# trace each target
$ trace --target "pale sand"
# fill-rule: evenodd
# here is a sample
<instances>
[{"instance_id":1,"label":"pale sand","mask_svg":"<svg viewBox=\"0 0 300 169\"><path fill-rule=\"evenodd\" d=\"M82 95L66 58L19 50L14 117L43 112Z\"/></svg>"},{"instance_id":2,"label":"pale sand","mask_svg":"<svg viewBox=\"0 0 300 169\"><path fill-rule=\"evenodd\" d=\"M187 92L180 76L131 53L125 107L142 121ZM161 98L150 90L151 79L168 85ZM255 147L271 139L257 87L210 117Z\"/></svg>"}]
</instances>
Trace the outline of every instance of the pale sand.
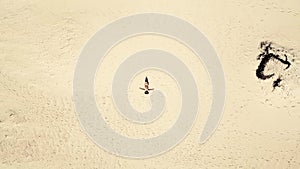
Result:
<instances>
[{"instance_id":1,"label":"pale sand","mask_svg":"<svg viewBox=\"0 0 300 169\"><path fill-rule=\"evenodd\" d=\"M0 122L0 168L120 168L128 169L139 168L170 168L175 169L192 168L300 168L300 80L299 76L300 54L300 1L232 1L203 1L199 0L185 1L139 0L129 1L93 1L27 1L19 1L1 0L0 5ZM226 80L226 100L224 113L218 129L206 143L201 145L197 143L207 117L211 102L211 83L201 61L188 49L174 40L159 36L145 35L132 38L117 45L104 59L96 77L95 84L104 86L95 89L98 104L107 122L115 131L133 138L147 138L159 135L171 127L176 120L180 107L180 92L174 80L162 72L153 70L142 72L135 77L129 88L129 100L138 111L145 111L150 108L149 98L136 88L142 87L145 75L148 76L152 87L161 89L166 94L167 102L164 114L156 122L142 126L123 119L117 112L112 101L110 88L114 72L122 61L128 56L142 49L157 48L165 50L177 55L188 66L195 76L198 87L200 99L199 114L192 130L183 142L170 151L152 158L139 160L117 157L96 146L84 132L77 119L72 100L72 85L74 69L81 50L89 38L102 27L118 18L143 12L158 12L177 16L191 23L204 33L215 48L223 67ZM278 88L272 93L272 80L260 81L255 76L255 71L259 63L256 59L259 43L264 40L271 40L285 47L295 49L296 59L283 82L285 89Z\"/></svg>"}]
</instances>

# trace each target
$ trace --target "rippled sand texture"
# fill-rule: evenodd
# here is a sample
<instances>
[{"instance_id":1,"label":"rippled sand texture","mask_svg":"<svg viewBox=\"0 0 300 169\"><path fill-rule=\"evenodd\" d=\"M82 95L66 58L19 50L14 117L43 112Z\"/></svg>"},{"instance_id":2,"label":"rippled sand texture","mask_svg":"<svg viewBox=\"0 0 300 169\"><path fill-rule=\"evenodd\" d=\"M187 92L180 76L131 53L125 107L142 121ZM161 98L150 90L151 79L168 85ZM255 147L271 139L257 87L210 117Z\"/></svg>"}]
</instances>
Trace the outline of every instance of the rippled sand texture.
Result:
<instances>
[{"instance_id":1,"label":"rippled sand texture","mask_svg":"<svg viewBox=\"0 0 300 169\"><path fill-rule=\"evenodd\" d=\"M277 0L261 1L257 0L247 1L210 1L196 0L186 1L144 0L122 1L76 1L0 0L0 169L30 168L67 168L136 169L147 168L151 169L240 168L300 168L300 14L300 4L299 0L281 1ZM150 108L149 99L137 87L143 87L144 76L148 76L152 87L163 90L167 98L166 108L162 117L150 125L140 125L131 123L120 116L114 106L111 96L111 87L113 75L120 63L128 56L140 50L150 48L159 48L177 55L193 72L198 86L200 99L199 114L191 131L184 141L167 153L152 158L139 160L117 157L96 146L92 140L87 137L77 119L72 100L72 85L74 69L81 50L89 38L102 27L118 18L142 12L158 12L177 16L191 23L204 33L215 48L223 67L226 80L226 100L224 114L219 126L214 135L203 145L197 143L206 120L211 102L211 86L208 74L202 64L191 51L176 41L165 37L150 35L137 36L119 44L107 55L99 69L95 81L95 92L99 109L103 110L103 116L107 122L115 131L132 138L147 138L160 135L175 123L180 107L180 91L175 81L166 74L155 70L149 70L136 75L129 87L129 100L138 111L145 111ZM289 49L294 53L294 61L288 70L283 71L284 66L274 61L267 66L266 73L282 72L282 86L273 90L272 84L278 75L272 79L260 80L254 75L259 63L258 57L260 41L269 40Z\"/></svg>"}]
</instances>

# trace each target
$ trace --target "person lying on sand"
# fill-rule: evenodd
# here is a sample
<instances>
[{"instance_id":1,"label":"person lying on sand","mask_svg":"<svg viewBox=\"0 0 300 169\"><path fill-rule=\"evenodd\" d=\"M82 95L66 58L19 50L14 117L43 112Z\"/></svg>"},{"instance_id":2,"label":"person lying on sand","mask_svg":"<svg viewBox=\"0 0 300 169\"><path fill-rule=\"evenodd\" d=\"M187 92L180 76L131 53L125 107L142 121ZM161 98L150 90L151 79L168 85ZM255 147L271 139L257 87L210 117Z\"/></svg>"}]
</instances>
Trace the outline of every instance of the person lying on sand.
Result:
<instances>
[{"instance_id":1,"label":"person lying on sand","mask_svg":"<svg viewBox=\"0 0 300 169\"><path fill-rule=\"evenodd\" d=\"M147 77L146 76L145 81L144 88L142 88L140 87L141 90L145 90L144 94L149 94L149 93L150 90L154 90L154 88L149 89L149 82Z\"/></svg>"}]
</instances>

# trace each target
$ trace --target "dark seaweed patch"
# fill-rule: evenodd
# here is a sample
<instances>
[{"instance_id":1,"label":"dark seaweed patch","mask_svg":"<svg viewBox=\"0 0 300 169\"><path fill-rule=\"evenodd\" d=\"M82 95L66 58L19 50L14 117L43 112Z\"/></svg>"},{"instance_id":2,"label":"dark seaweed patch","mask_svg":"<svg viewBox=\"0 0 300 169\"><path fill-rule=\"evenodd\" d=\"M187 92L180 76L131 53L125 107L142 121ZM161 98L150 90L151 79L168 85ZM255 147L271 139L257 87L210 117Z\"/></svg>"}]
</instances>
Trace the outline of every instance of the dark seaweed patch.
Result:
<instances>
[{"instance_id":1,"label":"dark seaweed patch","mask_svg":"<svg viewBox=\"0 0 300 169\"><path fill-rule=\"evenodd\" d=\"M287 51L282 47L275 48L272 42L267 41L261 42L260 45L261 52L256 59L261 61L256 70L256 75L258 79L264 80L268 79L274 76L276 72L275 72L271 74L264 74L264 72L265 68L271 59L278 60L278 61L286 66L284 70L286 70L291 67L291 62L288 61L288 58L286 54L283 52ZM281 77L279 77L274 81L273 82L273 91L276 87L280 87L280 82L282 81Z\"/></svg>"}]
</instances>

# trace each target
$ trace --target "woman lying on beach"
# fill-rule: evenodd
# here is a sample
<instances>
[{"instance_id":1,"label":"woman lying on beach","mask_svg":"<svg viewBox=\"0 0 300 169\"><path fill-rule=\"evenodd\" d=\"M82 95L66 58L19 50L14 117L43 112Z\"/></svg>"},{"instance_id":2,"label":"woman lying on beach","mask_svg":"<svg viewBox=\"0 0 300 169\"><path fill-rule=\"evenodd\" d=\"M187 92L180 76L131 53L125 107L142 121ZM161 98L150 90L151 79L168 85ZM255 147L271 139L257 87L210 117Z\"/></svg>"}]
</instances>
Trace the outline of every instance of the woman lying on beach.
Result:
<instances>
[{"instance_id":1,"label":"woman lying on beach","mask_svg":"<svg viewBox=\"0 0 300 169\"><path fill-rule=\"evenodd\" d=\"M140 87L141 90L145 90L144 94L149 94L150 89L151 90L155 90L153 88L149 89L149 82L147 77L146 76L145 81L144 88L142 88Z\"/></svg>"}]
</instances>

